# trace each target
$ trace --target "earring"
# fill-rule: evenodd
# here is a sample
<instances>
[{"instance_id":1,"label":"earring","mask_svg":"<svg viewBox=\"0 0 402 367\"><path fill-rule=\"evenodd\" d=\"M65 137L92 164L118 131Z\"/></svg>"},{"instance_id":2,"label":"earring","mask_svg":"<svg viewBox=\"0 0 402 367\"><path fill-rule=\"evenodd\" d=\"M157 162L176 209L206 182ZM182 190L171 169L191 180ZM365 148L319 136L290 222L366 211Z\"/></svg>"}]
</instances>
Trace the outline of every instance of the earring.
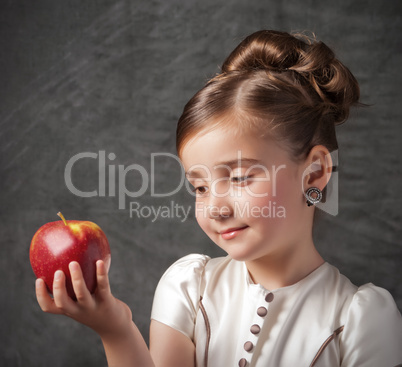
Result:
<instances>
[{"instance_id":1,"label":"earring","mask_svg":"<svg viewBox=\"0 0 402 367\"><path fill-rule=\"evenodd\" d=\"M308 206L311 206L317 204L321 201L322 197L322 191L318 188L314 187L310 187L305 193L305 196L307 200L306 202Z\"/></svg>"}]
</instances>

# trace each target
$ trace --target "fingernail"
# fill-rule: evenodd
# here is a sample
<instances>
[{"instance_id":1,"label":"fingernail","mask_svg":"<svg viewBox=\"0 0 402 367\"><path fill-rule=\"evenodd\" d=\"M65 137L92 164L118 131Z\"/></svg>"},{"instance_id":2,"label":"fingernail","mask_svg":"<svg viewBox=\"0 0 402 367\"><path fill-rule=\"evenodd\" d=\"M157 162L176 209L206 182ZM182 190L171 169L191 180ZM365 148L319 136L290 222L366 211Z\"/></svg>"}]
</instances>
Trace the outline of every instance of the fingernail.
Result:
<instances>
[{"instance_id":1,"label":"fingernail","mask_svg":"<svg viewBox=\"0 0 402 367\"><path fill-rule=\"evenodd\" d=\"M57 270L55 273L54 278L55 281L57 281L61 279L62 277L62 272L61 270Z\"/></svg>"},{"instance_id":2,"label":"fingernail","mask_svg":"<svg viewBox=\"0 0 402 367\"><path fill-rule=\"evenodd\" d=\"M76 262L72 262L69 264L69 268L71 272L79 270L78 269L78 264Z\"/></svg>"}]
</instances>

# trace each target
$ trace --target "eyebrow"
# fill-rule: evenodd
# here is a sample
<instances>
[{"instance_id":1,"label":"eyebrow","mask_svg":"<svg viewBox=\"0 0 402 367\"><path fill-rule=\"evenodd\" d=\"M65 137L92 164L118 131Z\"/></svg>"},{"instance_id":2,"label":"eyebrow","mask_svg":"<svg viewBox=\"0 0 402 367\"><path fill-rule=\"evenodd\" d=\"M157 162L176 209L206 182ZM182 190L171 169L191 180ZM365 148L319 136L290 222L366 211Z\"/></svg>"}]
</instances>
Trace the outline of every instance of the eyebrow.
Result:
<instances>
[{"instance_id":1,"label":"eyebrow","mask_svg":"<svg viewBox=\"0 0 402 367\"><path fill-rule=\"evenodd\" d=\"M215 169L225 167L231 168L235 167L239 167L257 165L261 165L261 161L256 159L248 158L242 158L240 159L235 159L227 161L223 161L215 163L213 167L213 169ZM190 170L186 172L186 177L196 177L194 178L201 177L205 177L198 171L202 171L202 169L197 169L191 170L190 168Z\"/></svg>"}]
</instances>

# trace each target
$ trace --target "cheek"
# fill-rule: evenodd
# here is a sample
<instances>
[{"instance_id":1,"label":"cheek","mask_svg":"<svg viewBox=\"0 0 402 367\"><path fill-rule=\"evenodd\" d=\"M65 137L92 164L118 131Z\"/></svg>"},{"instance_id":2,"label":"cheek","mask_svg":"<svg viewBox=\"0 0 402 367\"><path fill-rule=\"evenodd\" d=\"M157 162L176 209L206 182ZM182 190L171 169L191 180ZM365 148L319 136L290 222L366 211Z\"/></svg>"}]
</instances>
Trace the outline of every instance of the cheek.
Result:
<instances>
[{"instance_id":1,"label":"cheek","mask_svg":"<svg viewBox=\"0 0 402 367\"><path fill-rule=\"evenodd\" d=\"M250 189L247 194L242 197L243 202L247 201L250 208L255 208L255 212L263 213L261 218L268 218L271 222L276 219L283 221L283 219L288 218L288 213L291 218L302 202L303 204L302 197L303 198L298 177L292 172L288 172L284 170L278 174L275 181L263 182L255 183Z\"/></svg>"},{"instance_id":2,"label":"cheek","mask_svg":"<svg viewBox=\"0 0 402 367\"><path fill-rule=\"evenodd\" d=\"M204 231L205 233L207 230L208 220L207 215L206 208L205 204L201 201L196 201L195 204L195 215L197 222L199 225Z\"/></svg>"},{"instance_id":3,"label":"cheek","mask_svg":"<svg viewBox=\"0 0 402 367\"><path fill-rule=\"evenodd\" d=\"M284 175L277 179L276 192L272 199L276 204L284 207L286 211L290 216L294 213L298 213L303 203L303 194L301 188L301 181L294 175Z\"/></svg>"}]
</instances>

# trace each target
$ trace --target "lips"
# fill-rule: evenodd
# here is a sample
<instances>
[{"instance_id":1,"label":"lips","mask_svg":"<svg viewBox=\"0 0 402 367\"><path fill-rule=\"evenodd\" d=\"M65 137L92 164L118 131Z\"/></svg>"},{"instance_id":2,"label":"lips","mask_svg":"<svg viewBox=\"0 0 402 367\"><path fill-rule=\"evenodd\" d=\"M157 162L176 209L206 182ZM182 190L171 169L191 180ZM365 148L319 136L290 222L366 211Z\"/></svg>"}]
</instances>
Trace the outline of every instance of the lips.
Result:
<instances>
[{"instance_id":1,"label":"lips","mask_svg":"<svg viewBox=\"0 0 402 367\"><path fill-rule=\"evenodd\" d=\"M229 240L234 238L237 236L249 226L241 226L243 227L238 227L226 229L219 232L222 238L226 240Z\"/></svg>"}]
</instances>

